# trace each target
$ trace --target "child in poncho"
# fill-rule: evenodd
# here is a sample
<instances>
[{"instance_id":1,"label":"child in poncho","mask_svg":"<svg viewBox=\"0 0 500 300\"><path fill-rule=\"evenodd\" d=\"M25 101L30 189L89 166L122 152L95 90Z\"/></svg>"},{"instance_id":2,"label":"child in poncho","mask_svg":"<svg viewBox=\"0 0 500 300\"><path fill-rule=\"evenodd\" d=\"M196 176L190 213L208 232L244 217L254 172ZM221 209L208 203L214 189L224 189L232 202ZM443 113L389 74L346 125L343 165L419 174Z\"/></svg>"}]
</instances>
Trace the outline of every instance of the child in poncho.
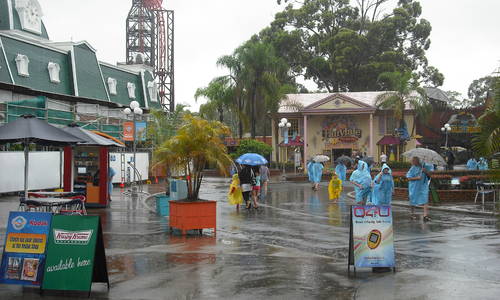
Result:
<instances>
[{"instance_id":1,"label":"child in poncho","mask_svg":"<svg viewBox=\"0 0 500 300\"><path fill-rule=\"evenodd\" d=\"M333 173L328 187L329 195L329 199L331 200L335 200L339 198L342 191L342 180L339 179L337 175L338 174Z\"/></svg>"},{"instance_id":2,"label":"child in poncho","mask_svg":"<svg viewBox=\"0 0 500 300\"><path fill-rule=\"evenodd\" d=\"M240 182L238 174L234 174L233 177L232 183L231 183L228 195L228 199L230 204L232 205L236 205L236 209L239 210L239 206L243 203L243 197L242 190L240 186Z\"/></svg>"}]
</instances>

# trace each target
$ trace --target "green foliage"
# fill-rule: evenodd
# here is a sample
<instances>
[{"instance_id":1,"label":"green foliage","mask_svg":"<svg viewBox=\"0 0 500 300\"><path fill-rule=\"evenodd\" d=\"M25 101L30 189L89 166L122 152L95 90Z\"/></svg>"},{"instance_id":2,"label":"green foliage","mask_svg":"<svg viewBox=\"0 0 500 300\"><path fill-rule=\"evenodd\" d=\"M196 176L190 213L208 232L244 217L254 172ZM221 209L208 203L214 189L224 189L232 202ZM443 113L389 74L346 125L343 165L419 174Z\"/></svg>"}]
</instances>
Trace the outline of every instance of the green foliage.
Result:
<instances>
[{"instance_id":1,"label":"green foliage","mask_svg":"<svg viewBox=\"0 0 500 300\"><path fill-rule=\"evenodd\" d=\"M491 76L487 76L475 80L469 85L468 92L468 96L472 101L471 106L474 107L480 106L485 104L487 97L493 95L495 87L495 78Z\"/></svg>"},{"instance_id":2,"label":"green foliage","mask_svg":"<svg viewBox=\"0 0 500 300\"><path fill-rule=\"evenodd\" d=\"M205 118L212 119L214 114L217 113L219 118L219 122L224 122L224 110L228 110L232 103L234 91L230 84L229 78L220 77L212 80L207 87L197 89L195 96L196 101L200 97L206 97L209 101L208 103L204 104L200 107L200 116Z\"/></svg>"},{"instance_id":3,"label":"green foliage","mask_svg":"<svg viewBox=\"0 0 500 300\"><path fill-rule=\"evenodd\" d=\"M387 73L383 73L379 76L379 80L385 84L393 86L395 90L381 94L377 97L376 104L379 108L393 111L395 119L400 121L404 119L405 108L410 107L415 110L416 116L425 122L432 116L432 107L424 90L416 85L416 83L412 82L412 74L408 72L404 73L396 72L389 72ZM412 133L413 134L416 122L414 122Z\"/></svg>"},{"instance_id":4,"label":"green foliage","mask_svg":"<svg viewBox=\"0 0 500 300\"><path fill-rule=\"evenodd\" d=\"M155 160L156 164L164 164L170 169L175 169L182 172L186 175L188 186L188 198L191 200L198 200L199 192L203 178L203 171L207 163L215 165L223 174L227 174L227 168L231 165L232 161L223 142L222 137L230 134L229 128L217 121L207 121L188 114L184 116L182 125L177 131L176 135L164 142L155 149Z\"/></svg>"},{"instance_id":5,"label":"green foliage","mask_svg":"<svg viewBox=\"0 0 500 300\"><path fill-rule=\"evenodd\" d=\"M237 148L236 152L231 155L235 158L236 158L246 153L256 153L261 155L265 157L267 157L271 154L272 150L272 147L265 143L256 140L250 139L245 139L247 140L242 140L240 144Z\"/></svg>"},{"instance_id":6,"label":"green foliage","mask_svg":"<svg viewBox=\"0 0 500 300\"><path fill-rule=\"evenodd\" d=\"M174 112L168 113L162 110L152 110L150 113L151 118L148 123L147 132L147 138L154 148L155 147L163 143L169 139L176 134L176 130L181 126L184 115L189 114L189 111L186 111L187 106L182 104L177 104Z\"/></svg>"},{"instance_id":7,"label":"green foliage","mask_svg":"<svg viewBox=\"0 0 500 300\"><path fill-rule=\"evenodd\" d=\"M494 81L495 83L495 97L494 102L478 120L481 128L481 133L476 136L473 140L473 148L478 155L488 157L500 152L500 77L496 77Z\"/></svg>"},{"instance_id":8,"label":"green foliage","mask_svg":"<svg viewBox=\"0 0 500 300\"><path fill-rule=\"evenodd\" d=\"M279 56L284 58L290 64L291 70L295 75L302 75L307 79L313 79L320 89L325 89L330 92L341 91L362 91L392 89L392 87L382 87L377 80L380 74L387 72L412 72L417 81L434 86L443 85L444 77L436 68L429 66L425 54L430 45L430 33L432 28L429 22L421 17L422 9L418 1L412 0L398 1L391 11L388 0L360 0L356 1L340 0L305 0L300 3L288 4L283 11L277 14L271 26L260 33L261 38L275 47ZM388 11L391 13L383 15L381 11ZM291 1L278 1L278 3Z\"/></svg>"}]
</instances>

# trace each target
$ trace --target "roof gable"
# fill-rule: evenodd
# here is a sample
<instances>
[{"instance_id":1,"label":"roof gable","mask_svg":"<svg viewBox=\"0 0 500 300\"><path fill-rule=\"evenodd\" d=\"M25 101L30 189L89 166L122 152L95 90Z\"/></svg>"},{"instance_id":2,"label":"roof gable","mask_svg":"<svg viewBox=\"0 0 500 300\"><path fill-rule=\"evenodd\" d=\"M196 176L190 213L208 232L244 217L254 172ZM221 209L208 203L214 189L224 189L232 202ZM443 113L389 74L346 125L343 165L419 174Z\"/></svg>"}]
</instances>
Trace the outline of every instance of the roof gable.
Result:
<instances>
[{"instance_id":1,"label":"roof gable","mask_svg":"<svg viewBox=\"0 0 500 300\"><path fill-rule=\"evenodd\" d=\"M329 96L312 104L305 107L305 110L320 110L343 109L347 109L374 108L374 107L363 102L357 100L353 98L347 96L343 94L338 93Z\"/></svg>"}]
</instances>

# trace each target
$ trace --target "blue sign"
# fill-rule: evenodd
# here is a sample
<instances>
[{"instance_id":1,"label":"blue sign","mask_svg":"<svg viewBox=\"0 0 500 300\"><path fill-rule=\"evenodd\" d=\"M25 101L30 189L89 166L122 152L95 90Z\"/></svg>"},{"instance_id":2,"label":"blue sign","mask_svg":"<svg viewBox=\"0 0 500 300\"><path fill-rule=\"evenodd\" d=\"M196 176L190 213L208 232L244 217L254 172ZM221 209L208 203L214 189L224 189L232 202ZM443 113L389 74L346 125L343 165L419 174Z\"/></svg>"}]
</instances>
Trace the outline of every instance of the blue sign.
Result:
<instances>
[{"instance_id":1,"label":"blue sign","mask_svg":"<svg viewBox=\"0 0 500 300\"><path fill-rule=\"evenodd\" d=\"M4 249L0 269L0 283L39 286L41 282L44 268L47 240L50 230L52 214L39 212L10 212L8 222Z\"/></svg>"},{"instance_id":2,"label":"blue sign","mask_svg":"<svg viewBox=\"0 0 500 300\"><path fill-rule=\"evenodd\" d=\"M136 121L135 123L135 127L137 139L139 141L146 141L147 133L147 123L145 122Z\"/></svg>"},{"instance_id":3,"label":"blue sign","mask_svg":"<svg viewBox=\"0 0 500 300\"><path fill-rule=\"evenodd\" d=\"M393 232L393 223L391 206L352 206L352 248L355 267L395 267L395 256Z\"/></svg>"}]
</instances>

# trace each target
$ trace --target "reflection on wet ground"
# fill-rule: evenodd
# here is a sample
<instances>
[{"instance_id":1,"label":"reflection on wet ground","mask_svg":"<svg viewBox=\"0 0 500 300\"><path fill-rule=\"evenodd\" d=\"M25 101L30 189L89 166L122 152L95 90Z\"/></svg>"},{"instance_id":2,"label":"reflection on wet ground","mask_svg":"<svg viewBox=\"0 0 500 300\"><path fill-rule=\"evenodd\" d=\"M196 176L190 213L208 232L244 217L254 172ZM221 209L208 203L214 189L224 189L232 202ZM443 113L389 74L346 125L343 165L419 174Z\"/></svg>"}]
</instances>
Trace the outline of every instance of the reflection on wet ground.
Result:
<instances>
[{"instance_id":1,"label":"reflection on wet ground","mask_svg":"<svg viewBox=\"0 0 500 300\"><path fill-rule=\"evenodd\" d=\"M111 286L109 294L102 285L94 285L92 297L98 299L227 299L299 298L338 299L497 299L500 282L500 251L499 224L496 218L433 211L433 222L411 221L406 208L394 207L395 246L397 253L397 273L374 274L369 270L357 272L357 278L347 277L347 259L350 198L346 196L347 189L338 202L329 201L325 184L319 192L313 192L308 184L294 183L272 184L268 195L262 199L260 211L237 211L226 202L227 180L208 178L203 187L202 198L218 200L218 228L216 237L210 230L201 236L195 234L187 236L169 235L168 230L168 219L160 217L151 211L152 203L122 197L118 188L114 192L114 199L109 209L92 210L91 213L100 215L102 220ZM5 285L0 287L0 299L40 299L37 290ZM3 244L8 211L16 208L15 197L0 199L0 237ZM48 294L43 299L60 299L69 296ZM159 191L162 187L150 186L151 192Z\"/></svg>"}]
</instances>

